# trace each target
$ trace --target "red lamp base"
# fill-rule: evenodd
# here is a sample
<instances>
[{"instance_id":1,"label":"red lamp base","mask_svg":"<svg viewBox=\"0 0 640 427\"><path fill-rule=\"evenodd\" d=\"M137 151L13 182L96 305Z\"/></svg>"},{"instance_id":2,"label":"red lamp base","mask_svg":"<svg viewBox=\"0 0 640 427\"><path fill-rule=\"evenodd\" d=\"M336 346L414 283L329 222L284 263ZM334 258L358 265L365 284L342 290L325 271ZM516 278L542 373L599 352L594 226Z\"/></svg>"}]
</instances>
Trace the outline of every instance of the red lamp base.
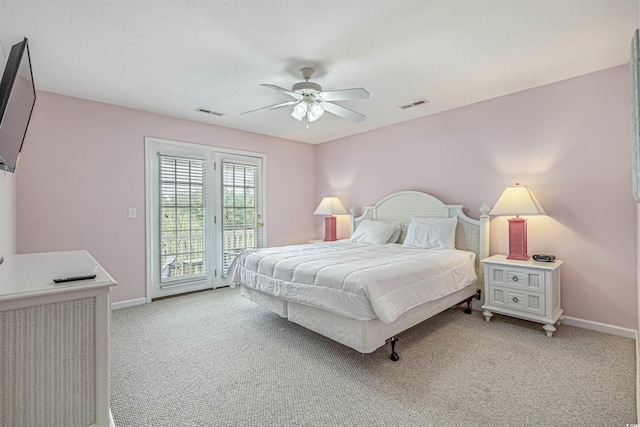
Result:
<instances>
[{"instance_id":1,"label":"red lamp base","mask_svg":"<svg viewBox=\"0 0 640 427\"><path fill-rule=\"evenodd\" d=\"M337 240L336 233L336 217L331 215L325 217L325 236L324 241L333 241Z\"/></svg>"},{"instance_id":2,"label":"red lamp base","mask_svg":"<svg viewBox=\"0 0 640 427\"><path fill-rule=\"evenodd\" d=\"M529 258L527 251L527 234L526 219L517 217L509 219L509 253L506 259L523 260L528 260Z\"/></svg>"}]
</instances>

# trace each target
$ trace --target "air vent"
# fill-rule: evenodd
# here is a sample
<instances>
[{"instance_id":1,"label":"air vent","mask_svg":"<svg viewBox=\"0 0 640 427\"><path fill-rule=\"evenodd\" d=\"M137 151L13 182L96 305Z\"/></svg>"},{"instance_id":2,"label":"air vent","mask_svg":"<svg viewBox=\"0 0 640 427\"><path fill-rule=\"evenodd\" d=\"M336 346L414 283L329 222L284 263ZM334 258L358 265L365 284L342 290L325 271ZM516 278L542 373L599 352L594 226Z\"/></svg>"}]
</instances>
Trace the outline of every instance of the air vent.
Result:
<instances>
[{"instance_id":1,"label":"air vent","mask_svg":"<svg viewBox=\"0 0 640 427\"><path fill-rule=\"evenodd\" d=\"M428 103L429 103L429 101L425 99L423 99L413 103L405 105L400 107L402 109L407 109L411 108Z\"/></svg>"},{"instance_id":2,"label":"air vent","mask_svg":"<svg viewBox=\"0 0 640 427\"><path fill-rule=\"evenodd\" d=\"M197 108L196 111L212 115L219 116L224 116L224 113L215 112L213 111L202 108Z\"/></svg>"}]
</instances>

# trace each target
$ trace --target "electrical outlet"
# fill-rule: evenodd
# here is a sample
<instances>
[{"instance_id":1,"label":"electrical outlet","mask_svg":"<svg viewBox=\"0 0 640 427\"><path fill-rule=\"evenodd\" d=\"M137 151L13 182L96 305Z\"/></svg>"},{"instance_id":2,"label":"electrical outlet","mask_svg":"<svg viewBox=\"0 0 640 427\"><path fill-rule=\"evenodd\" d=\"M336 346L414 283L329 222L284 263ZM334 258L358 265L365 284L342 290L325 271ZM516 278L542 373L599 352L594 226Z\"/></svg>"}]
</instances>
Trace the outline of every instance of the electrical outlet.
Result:
<instances>
[{"instance_id":1,"label":"electrical outlet","mask_svg":"<svg viewBox=\"0 0 640 427\"><path fill-rule=\"evenodd\" d=\"M132 208L128 208L128 218L132 219L136 218L137 214L137 212L136 208L130 207Z\"/></svg>"}]
</instances>

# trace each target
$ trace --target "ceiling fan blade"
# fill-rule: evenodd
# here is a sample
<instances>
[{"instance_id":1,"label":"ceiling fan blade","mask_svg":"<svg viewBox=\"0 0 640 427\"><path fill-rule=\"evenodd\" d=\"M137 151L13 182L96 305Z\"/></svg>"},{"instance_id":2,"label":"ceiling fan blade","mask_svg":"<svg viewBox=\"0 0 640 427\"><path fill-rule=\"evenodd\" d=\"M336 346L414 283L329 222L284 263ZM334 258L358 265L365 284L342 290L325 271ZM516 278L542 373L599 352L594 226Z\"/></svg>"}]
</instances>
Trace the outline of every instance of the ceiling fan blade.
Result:
<instances>
[{"instance_id":1,"label":"ceiling fan blade","mask_svg":"<svg viewBox=\"0 0 640 427\"><path fill-rule=\"evenodd\" d=\"M322 92L319 94L322 99L326 101L337 101L354 100L369 99L369 93L365 89L361 88L353 88L351 89L347 89L331 91Z\"/></svg>"},{"instance_id":2,"label":"ceiling fan blade","mask_svg":"<svg viewBox=\"0 0 640 427\"><path fill-rule=\"evenodd\" d=\"M299 94L287 89L278 86L267 84L261 84L261 86L269 88L274 89L287 94L299 100L303 97Z\"/></svg>"},{"instance_id":3,"label":"ceiling fan blade","mask_svg":"<svg viewBox=\"0 0 640 427\"><path fill-rule=\"evenodd\" d=\"M361 122L365 120L365 115L358 113L354 111L338 105L327 102L322 103L322 108L326 111L336 115L356 122Z\"/></svg>"},{"instance_id":4,"label":"ceiling fan blade","mask_svg":"<svg viewBox=\"0 0 640 427\"><path fill-rule=\"evenodd\" d=\"M244 114L251 113L257 111L268 109L274 109L286 106L295 104L299 102L298 100L292 100L294 101L290 101L270 106L264 107L258 109L247 111L240 114Z\"/></svg>"}]
</instances>

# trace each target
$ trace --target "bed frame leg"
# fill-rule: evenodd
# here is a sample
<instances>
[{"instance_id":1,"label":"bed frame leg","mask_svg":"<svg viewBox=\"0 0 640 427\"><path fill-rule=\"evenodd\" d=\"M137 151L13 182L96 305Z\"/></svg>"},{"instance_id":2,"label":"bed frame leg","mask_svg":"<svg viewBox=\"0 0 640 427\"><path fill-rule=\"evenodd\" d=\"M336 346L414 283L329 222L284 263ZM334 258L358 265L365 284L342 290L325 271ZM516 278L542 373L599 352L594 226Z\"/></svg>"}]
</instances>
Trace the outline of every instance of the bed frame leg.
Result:
<instances>
[{"instance_id":1,"label":"bed frame leg","mask_svg":"<svg viewBox=\"0 0 640 427\"><path fill-rule=\"evenodd\" d=\"M397 361L399 360L399 356L395 350L395 345L398 340L398 338L394 337L390 340L392 349L391 347L392 352L390 356L390 359L393 361Z\"/></svg>"},{"instance_id":2,"label":"bed frame leg","mask_svg":"<svg viewBox=\"0 0 640 427\"><path fill-rule=\"evenodd\" d=\"M471 314L472 313L471 306L472 301L473 297L470 297L470 298L466 300L467 306L467 308L463 311L467 314Z\"/></svg>"}]
</instances>

